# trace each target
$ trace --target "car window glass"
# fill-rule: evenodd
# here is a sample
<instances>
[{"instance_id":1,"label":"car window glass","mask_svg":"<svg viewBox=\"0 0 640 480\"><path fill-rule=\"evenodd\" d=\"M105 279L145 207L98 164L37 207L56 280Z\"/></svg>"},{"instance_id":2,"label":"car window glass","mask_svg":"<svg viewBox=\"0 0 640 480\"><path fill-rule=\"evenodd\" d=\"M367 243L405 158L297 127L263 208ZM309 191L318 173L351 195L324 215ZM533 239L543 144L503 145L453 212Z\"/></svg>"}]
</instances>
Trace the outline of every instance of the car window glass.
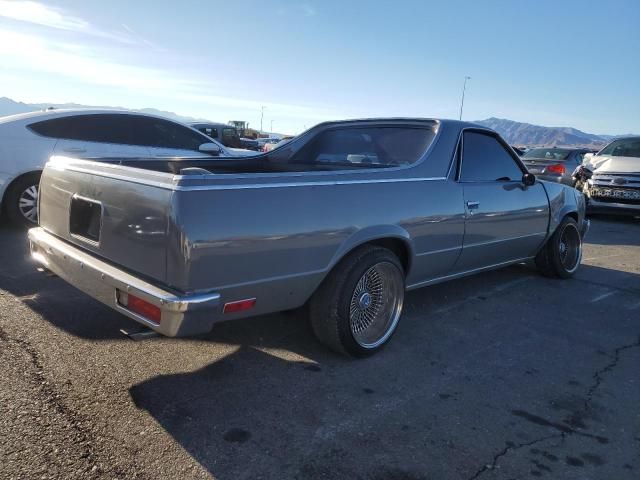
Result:
<instances>
[{"instance_id":1,"label":"car window glass","mask_svg":"<svg viewBox=\"0 0 640 480\"><path fill-rule=\"evenodd\" d=\"M210 127L204 127L200 129L198 129L207 135L213 138L218 138L218 132L216 128Z\"/></svg>"},{"instance_id":2,"label":"car window glass","mask_svg":"<svg viewBox=\"0 0 640 480\"><path fill-rule=\"evenodd\" d=\"M538 148L530 150L524 154L523 158L526 162L527 159L543 159L548 160L561 161L567 159L571 152L571 150L565 149L554 148Z\"/></svg>"},{"instance_id":3,"label":"car window glass","mask_svg":"<svg viewBox=\"0 0 640 480\"><path fill-rule=\"evenodd\" d=\"M192 150L197 151L200 145L207 142L207 138L190 129L166 120L150 117L135 116L133 119L135 144L153 147Z\"/></svg>"},{"instance_id":4,"label":"car window glass","mask_svg":"<svg viewBox=\"0 0 640 480\"><path fill-rule=\"evenodd\" d=\"M640 138L630 138L628 139L620 139L613 142L604 148L598 155L620 156L640 158Z\"/></svg>"},{"instance_id":5,"label":"car window glass","mask_svg":"<svg viewBox=\"0 0 640 480\"><path fill-rule=\"evenodd\" d=\"M126 144L132 144L132 128L129 115L113 114L92 114L64 117L31 124L30 128L39 134L51 137L91 142Z\"/></svg>"},{"instance_id":6,"label":"car window glass","mask_svg":"<svg viewBox=\"0 0 640 480\"><path fill-rule=\"evenodd\" d=\"M415 162L422 157L433 139L435 134L432 129L424 128L396 127L377 127L373 128L359 127L327 130L317 135L317 137L302 149L291 159L291 163L316 164L323 164L340 166L368 167L366 166L385 167L407 165Z\"/></svg>"},{"instance_id":7,"label":"car window glass","mask_svg":"<svg viewBox=\"0 0 640 480\"><path fill-rule=\"evenodd\" d=\"M509 180L520 181L522 177L523 173L513 158L498 140L493 136L476 132L465 132L463 139L463 155L460 179L465 182L486 181Z\"/></svg>"}]
</instances>

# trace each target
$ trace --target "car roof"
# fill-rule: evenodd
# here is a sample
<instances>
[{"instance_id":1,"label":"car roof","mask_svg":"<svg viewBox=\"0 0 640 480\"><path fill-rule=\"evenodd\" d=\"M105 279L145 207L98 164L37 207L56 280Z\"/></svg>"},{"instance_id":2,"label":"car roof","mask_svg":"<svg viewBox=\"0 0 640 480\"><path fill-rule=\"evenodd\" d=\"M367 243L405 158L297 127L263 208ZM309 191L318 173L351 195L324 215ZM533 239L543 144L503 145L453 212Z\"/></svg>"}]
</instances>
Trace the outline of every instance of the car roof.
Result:
<instances>
[{"instance_id":1,"label":"car roof","mask_svg":"<svg viewBox=\"0 0 640 480\"><path fill-rule=\"evenodd\" d=\"M181 124L181 122L160 116L132 110L120 109L106 109L78 108L71 108L69 109L57 109L36 111L0 117L0 123L7 123L25 121L37 121L81 115L106 114L117 114L142 116L161 119L170 121Z\"/></svg>"},{"instance_id":2,"label":"car roof","mask_svg":"<svg viewBox=\"0 0 640 480\"><path fill-rule=\"evenodd\" d=\"M209 122L189 122L188 125L192 127L225 127L234 129L236 128L232 125L224 124L225 123Z\"/></svg>"}]
</instances>

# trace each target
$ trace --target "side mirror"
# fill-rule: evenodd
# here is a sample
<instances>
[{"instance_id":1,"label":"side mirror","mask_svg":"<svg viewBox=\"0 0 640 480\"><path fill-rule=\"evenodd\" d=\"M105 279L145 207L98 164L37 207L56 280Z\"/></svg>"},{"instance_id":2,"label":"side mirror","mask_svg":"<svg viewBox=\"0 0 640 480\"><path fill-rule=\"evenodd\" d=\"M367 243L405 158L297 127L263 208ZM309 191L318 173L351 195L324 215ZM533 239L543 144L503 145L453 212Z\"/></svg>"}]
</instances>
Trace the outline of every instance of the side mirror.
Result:
<instances>
[{"instance_id":1,"label":"side mirror","mask_svg":"<svg viewBox=\"0 0 640 480\"><path fill-rule=\"evenodd\" d=\"M207 153L213 155L218 155L223 152L222 151L222 150L217 144L212 142L207 142L209 143L204 143L200 145L198 149L200 152Z\"/></svg>"},{"instance_id":2,"label":"side mirror","mask_svg":"<svg viewBox=\"0 0 640 480\"><path fill-rule=\"evenodd\" d=\"M536 179L535 175L534 175L530 173L525 173L522 178L522 183L526 186L531 186L535 184Z\"/></svg>"},{"instance_id":3,"label":"side mirror","mask_svg":"<svg viewBox=\"0 0 640 480\"><path fill-rule=\"evenodd\" d=\"M588 162L594 155L594 153L586 153L583 157L582 163Z\"/></svg>"}]
</instances>

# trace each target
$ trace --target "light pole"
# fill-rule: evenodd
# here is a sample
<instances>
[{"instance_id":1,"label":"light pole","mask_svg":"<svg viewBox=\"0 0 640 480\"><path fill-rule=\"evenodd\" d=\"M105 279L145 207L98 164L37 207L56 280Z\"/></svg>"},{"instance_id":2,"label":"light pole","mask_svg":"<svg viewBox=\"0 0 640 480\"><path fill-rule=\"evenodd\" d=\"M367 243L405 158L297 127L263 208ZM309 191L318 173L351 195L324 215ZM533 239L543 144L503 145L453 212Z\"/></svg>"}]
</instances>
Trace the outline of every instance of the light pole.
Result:
<instances>
[{"instance_id":1,"label":"light pole","mask_svg":"<svg viewBox=\"0 0 640 480\"><path fill-rule=\"evenodd\" d=\"M273 133L273 124L274 120L273 119L271 120L270 133Z\"/></svg>"},{"instance_id":2,"label":"light pole","mask_svg":"<svg viewBox=\"0 0 640 480\"><path fill-rule=\"evenodd\" d=\"M463 119L462 118L463 108L465 95L467 79L468 80L472 78L470 76L466 76L465 75L464 80L462 95L460 109L459 120Z\"/></svg>"},{"instance_id":3,"label":"light pole","mask_svg":"<svg viewBox=\"0 0 640 480\"><path fill-rule=\"evenodd\" d=\"M261 114L260 129L261 134L263 131L263 119L265 106L261 106Z\"/></svg>"}]
</instances>

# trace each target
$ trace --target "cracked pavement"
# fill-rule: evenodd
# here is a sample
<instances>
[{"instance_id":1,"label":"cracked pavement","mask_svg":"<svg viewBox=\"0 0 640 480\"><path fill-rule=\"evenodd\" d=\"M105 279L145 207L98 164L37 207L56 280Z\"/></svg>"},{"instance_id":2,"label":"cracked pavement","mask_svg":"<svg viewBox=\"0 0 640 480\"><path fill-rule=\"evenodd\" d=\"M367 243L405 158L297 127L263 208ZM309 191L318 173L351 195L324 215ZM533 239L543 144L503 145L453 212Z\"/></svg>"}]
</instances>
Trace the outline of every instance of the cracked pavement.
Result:
<instances>
[{"instance_id":1,"label":"cracked pavement","mask_svg":"<svg viewBox=\"0 0 640 480\"><path fill-rule=\"evenodd\" d=\"M118 332L134 323L81 294L60 280L39 274L28 261L24 232L0 225L0 478L78 478L359 479L636 479L640 477L640 221L595 218L586 243L583 266L573 281L549 280L527 267L515 267L410 292L398 331L386 349L371 359L353 361L331 354L315 342L304 319L297 314L270 315L216 326L210 334L188 339L155 338L133 343Z\"/></svg>"}]
</instances>

